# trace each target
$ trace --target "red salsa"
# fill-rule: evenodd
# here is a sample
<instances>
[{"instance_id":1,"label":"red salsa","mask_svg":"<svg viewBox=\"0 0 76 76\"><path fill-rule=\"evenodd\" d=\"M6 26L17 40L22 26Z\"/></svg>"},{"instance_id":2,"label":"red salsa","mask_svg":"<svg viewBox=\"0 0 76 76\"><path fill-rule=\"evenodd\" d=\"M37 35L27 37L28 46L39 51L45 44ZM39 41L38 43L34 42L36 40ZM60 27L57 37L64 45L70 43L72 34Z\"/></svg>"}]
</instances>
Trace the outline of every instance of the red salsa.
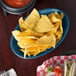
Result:
<instances>
[{"instance_id":1,"label":"red salsa","mask_svg":"<svg viewBox=\"0 0 76 76\"><path fill-rule=\"evenodd\" d=\"M7 5L15 8L19 8L27 5L31 0L4 0L4 1Z\"/></svg>"}]
</instances>

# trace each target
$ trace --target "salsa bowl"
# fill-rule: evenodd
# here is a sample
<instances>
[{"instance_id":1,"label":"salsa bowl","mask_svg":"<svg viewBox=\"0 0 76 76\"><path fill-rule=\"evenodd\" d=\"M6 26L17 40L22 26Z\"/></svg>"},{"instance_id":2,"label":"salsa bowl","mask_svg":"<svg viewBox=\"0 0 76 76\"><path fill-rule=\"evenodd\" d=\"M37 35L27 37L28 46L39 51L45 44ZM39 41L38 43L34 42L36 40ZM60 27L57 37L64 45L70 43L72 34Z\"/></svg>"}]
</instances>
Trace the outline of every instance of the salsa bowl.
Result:
<instances>
[{"instance_id":1,"label":"salsa bowl","mask_svg":"<svg viewBox=\"0 0 76 76\"><path fill-rule=\"evenodd\" d=\"M15 14L20 15L24 13L28 12L32 9L36 2L36 0L30 0L30 2L26 5L22 7L18 8L16 7L12 7L8 5L2 0L0 0L0 6L2 7L3 11L11 14Z\"/></svg>"}]
</instances>

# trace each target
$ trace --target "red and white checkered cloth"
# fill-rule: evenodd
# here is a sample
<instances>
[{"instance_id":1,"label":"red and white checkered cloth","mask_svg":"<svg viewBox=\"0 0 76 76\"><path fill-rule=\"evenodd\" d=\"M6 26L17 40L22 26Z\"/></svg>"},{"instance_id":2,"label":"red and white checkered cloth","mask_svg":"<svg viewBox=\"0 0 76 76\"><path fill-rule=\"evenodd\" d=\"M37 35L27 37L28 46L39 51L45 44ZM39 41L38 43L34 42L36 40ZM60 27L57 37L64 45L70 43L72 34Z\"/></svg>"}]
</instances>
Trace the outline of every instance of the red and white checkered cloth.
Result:
<instances>
[{"instance_id":1,"label":"red and white checkered cloth","mask_svg":"<svg viewBox=\"0 0 76 76\"><path fill-rule=\"evenodd\" d=\"M44 73L47 73L43 71L45 70L43 69L49 64L54 64L63 65L65 60L73 60L71 61L76 60L76 55L72 55L70 56L55 56L43 62L43 64L37 67L37 76L44 76Z\"/></svg>"}]
</instances>

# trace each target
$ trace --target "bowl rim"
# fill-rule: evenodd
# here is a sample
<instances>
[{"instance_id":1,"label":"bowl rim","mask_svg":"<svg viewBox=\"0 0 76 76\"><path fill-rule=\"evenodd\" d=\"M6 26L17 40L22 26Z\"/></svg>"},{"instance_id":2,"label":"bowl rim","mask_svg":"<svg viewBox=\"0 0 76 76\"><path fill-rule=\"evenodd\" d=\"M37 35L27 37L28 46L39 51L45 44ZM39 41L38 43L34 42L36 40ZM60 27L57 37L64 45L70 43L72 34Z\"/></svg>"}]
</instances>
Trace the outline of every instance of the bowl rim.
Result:
<instances>
[{"instance_id":1,"label":"bowl rim","mask_svg":"<svg viewBox=\"0 0 76 76\"><path fill-rule=\"evenodd\" d=\"M35 0L31 0L26 6L19 8L14 8L10 6L8 6L5 2L4 4L3 0L0 0L0 3L2 7L6 7L6 9L13 11L17 11L18 9L18 11L22 10L27 9L34 3L37 1Z\"/></svg>"},{"instance_id":2,"label":"bowl rim","mask_svg":"<svg viewBox=\"0 0 76 76\"><path fill-rule=\"evenodd\" d=\"M69 23L69 19L67 15L65 14L67 13L65 13L61 10L53 8L48 8L44 9L40 9L39 12L40 13L41 11L45 11L48 10L46 11L50 10L54 10L63 12L67 19L67 26L68 26L66 31L65 32L64 36L63 36L59 42L57 43L55 48L50 48L49 50L45 50L48 52L45 53L41 52L44 54L40 55L42 54L39 55L39 54L35 56L30 57L26 57L25 59L33 59L38 58L47 54L51 52L57 48L63 41L68 33L70 24ZM12 42L13 36L11 36L10 42L10 46L14 54L15 54L19 57L24 59L24 57L21 56L16 53L12 47ZM20 25L18 24L14 30L16 30L16 28ZM26 18L27 17L23 18L26 19ZM53 50L50 50L51 49ZM44 52L45 52L45 51L44 50Z\"/></svg>"}]
</instances>

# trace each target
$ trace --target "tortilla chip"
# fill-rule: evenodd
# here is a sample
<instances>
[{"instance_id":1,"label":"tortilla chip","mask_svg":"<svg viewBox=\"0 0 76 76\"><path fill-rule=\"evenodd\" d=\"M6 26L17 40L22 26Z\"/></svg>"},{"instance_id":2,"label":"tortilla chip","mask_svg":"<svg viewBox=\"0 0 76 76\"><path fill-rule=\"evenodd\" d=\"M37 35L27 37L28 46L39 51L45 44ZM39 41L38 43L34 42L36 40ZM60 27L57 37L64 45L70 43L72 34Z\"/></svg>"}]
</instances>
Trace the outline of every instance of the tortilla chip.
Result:
<instances>
[{"instance_id":1,"label":"tortilla chip","mask_svg":"<svg viewBox=\"0 0 76 76\"><path fill-rule=\"evenodd\" d=\"M20 34L22 33L18 30L14 30L13 32L12 30L12 34L17 41L21 40L19 39L21 38L16 37Z\"/></svg>"},{"instance_id":2,"label":"tortilla chip","mask_svg":"<svg viewBox=\"0 0 76 76\"><path fill-rule=\"evenodd\" d=\"M55 12L55 16L59 19L60 19L60 14L59 16L58 12Z\"/></svg>"},{"instance_id":3,"label":"tortilla chip","mask_svg":"<svg viewBox=\"0 0 76 76\"><path fill-rule=\"evenodd\" d=\"M30 58L32 54L29 52L27 54Z\"/></svg>"},{"instance_id":4,"label":"tortilla chip","mask_svg":"<svg viewBox=\"0 0 76 76\"><path fill-rule=\"evenodd\" d=\"M55 48L56 42L56 38L54 34L50 34L50 38L51 44L50 46L54 48Z\"/></svg>"},{"instance_id":5,"label":"tortilla chip","mask_svg":"<svg viewBox=\"0 0 76 76\"><path fill-rule=\"evenodd\" d=\"M49 19L56 14L52 13L48 15Z\"/></svg>"},{"instance_id":6,"label":"tortilla chip","mask_svg":"<svg viewBox=\"0 0 76 76\"><path fill-rule=\"evenodd\" d=\"M62 12L60 15L60 19L62 20L64 16L64 14Z\"/></svg>"},{"instance_id":7,"label":"tortilla chip","mask_svg":"<svg viewBox=\"0 0 76 76\"><path fill-rule=\"evenodd\" d=\"M45 49L49 46L36 46L27 48L26 49L31 52L38 51L43 50L41 49Z\"/></svg>"},{"instance_id":8,"label":"tortilla chip","mask_svg":"<svg viewBox=\"0 0 76 76\"><path fill-rule=\"evenodd\" d=\"M25 59L28 52L25 48L24 53L24 59Z\"/></svg>"},{"instance_id":9,"label":"tortilla chip","mask_svg":"<svg viewBox=\"0 0 76 76\"><path fill-rule=\"evenodd\" d=\"M52 14L49 14L48 16L52 23L56 23L57 22L61 20L58 18L57 19L58 15L57 16L57 18L53 12Z\"/></svg>"},{"instance_id":10,"label":"tortilla chip","mask_svg":"<svg viewBox=\"0 0 76 76\"><path fill-rule=\"evenodd\" d=\"M59 21L54 24L56 29L57 30L62 32L63 33L62 21L61 20Z\"/></svg>"},{"instance_id":11,"label":"tortilla chip","mask_svg":"<svg viewBox=\"0 0 76 76\"><path fill-rule=\"evenodd\" d=\"M28 50L28 54L29 53L34 56L35 56L41 52L45 51L48 47L49 46L38 46L34 47L26 48Z\"/></svg>"},{"instance_id":12,"label":"tortilla chip","mask_svg":"<svg viewBox=\"0 0 76 76\"><path fill-rule=\"evenodd\" d=\"M34 44L35 45L36 40L35 39L27 38L23 38L19 41L18 42L18 46L22 48L26 48L26 46L30 47Z\"/></svg>"},{"instance_id":13,"label":"tortilla chip","mask_svg":"<svg viewBox=\"0 0 76 76\"><path fill-rule=\"evenodd\" d=\"M30 29L28 29L23 32L21 33L28 35L29 36L33 36L34 32Z\"/></svg>"},{"instance_id":14,"label":"tortilla chip","mask_svg":"<svg viewBox=\"0 0 76 76\"><path fill-rule=\"evenodd\" d=\"M16 37L21 39L18 40L25 38L23 39L29 38L34 39L38 39L38 38L34 36L30 36L26 34L20 33L22 34L20 34Z\"/></svg>"},{"instance_id":15,"label":"tortilla chip","mask_svg":"<svg viewBox=\"0 0 76 76\"><path fill-rule=\"evenodd\" d=\"M52 30L54 31L47 32L46 35L49 36L51 34L53 34L57 32L57 30Z\"/></svg>"},{"instance_id":16,"label":"tortilla chip","mask_svg":"<svg viewBox=\"0 0 76 76\"><path fill-rule=\"evenodd\" d=\"M62 32L58 31L57 32L55 35L57 36L57 39L61 39L62 35Z\"/></svg>"},{"instance_id":17,"label":"tortilla chip","mask_svg":"<svg viewBox=\"0 0 76 76\"><path fill-rule=\"evenodd\" d=\"M60 21L60 30L62 34L63 32L62 21Z\"/></svg>"},{"instance_id":18,"label":"tortilla chip","mask_svg":"<svg viewBox=\"0 0 76 76\"><path fill-rule=\"evenodd\" d=\"M26 20L24 21L25 27L32 29L37 23L39 21L40 17L39 13L38 12L36 9L33 9L33 11L31 12L31 14L26 18ZM26 23L28 23L26 24ZM29 24L27 25L27 24Z\"/></svg>"},{"instance_id":19,"label":"tortilla chip","mask_svg":"<svg viewBox=\"0 0 76 76\"><path fill-rule=\"evenodd\" d=\"M43 18L40 18L39 22L38 23L34 29L36 31L40 33L43 33L48 32L52 30L54 30L54 25L50 22L49 18L45 15L40 16Z\"/></svg>"},{"instance_id":20,"label":"tortilla chip","mask_svg":"<svg viewBox=\"0 0 76 76\"><path fill-rule=\"evenodd\" d=\"M55 35L53 34L48 35L50 36L45 35L36 41L37 44L40 45L44 45L42 46L46 45L50 46L55 47L56 41Z\"/></svg>"},{"instance_id":21,"label":"tortilla chip","mask_svg":"<svg viewBox=\"0 0 76 76\"><path fill-rule=\"evenodd\" d=\"M28 52L28 51L24 49L20 49L20 52L21 50L24 54L24 59L25 59Z\"/></svg>"},{"instance_id":22,"label":"tortilla chip","mask_svg":"<svg viewBox=\"0 0 76 76\"><path fill-rule=\"evenodd\" d=\"M23 31L26 29L24 25L23 26L24 22L23 17L20 17L19 22L20 30Z\"/></svg>"},{"instance_id":23,"label":"tortilla chip","mask_svg":"<svg viewBox=\"0 0 76 76\"><path fill-rule=\"evenodd\" d=\"M33 55L29 52L27 52L27 55L29 56ZM20 49L21 52L22 50L23 54L25 50L24 49Z\"/></svg>"},{"instance_id":24,"label":"tortilla chip","mask_svg":"<svg viewBox=\"0 0 76 76\"><path fill-rule=\"evenodd\" d=\"M20 49L20 52L21 50L24 54L24 49Z\"/></svg>"},{"instance_id":25,"label":"tortilla chip","mask_svg":"<svg viewBox=\"0 0 76 76\"><path fill-rule=\"evenodd\" d=\"M40 37L44 35L45 34L41 34L33 30L29 29L28 29L22 33L29 35L27 36L31 36Z\"/></svg>"}]
</instances>

